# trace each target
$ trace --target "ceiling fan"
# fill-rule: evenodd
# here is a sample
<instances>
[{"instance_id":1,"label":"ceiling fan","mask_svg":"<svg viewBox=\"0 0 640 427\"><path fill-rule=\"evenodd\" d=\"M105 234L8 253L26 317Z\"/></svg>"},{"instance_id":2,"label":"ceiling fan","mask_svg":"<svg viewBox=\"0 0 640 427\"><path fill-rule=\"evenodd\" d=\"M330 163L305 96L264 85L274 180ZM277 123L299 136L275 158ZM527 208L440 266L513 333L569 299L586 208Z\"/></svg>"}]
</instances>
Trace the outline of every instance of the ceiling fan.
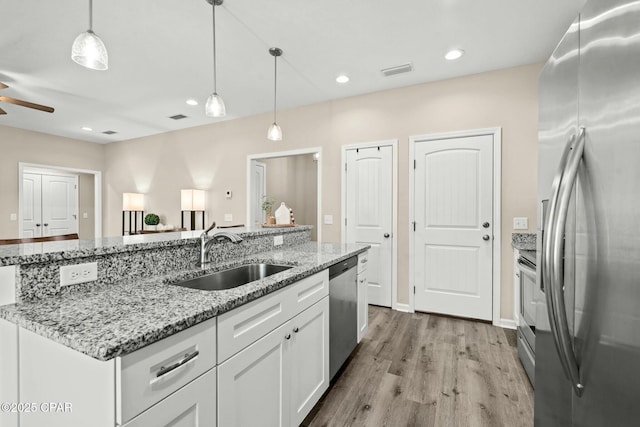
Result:
<instances>
[{"instance_id":1,"label":"ceiling fan","mask_svg":"<svg viewBox=\"0 0 640 427\"><path fill-rule=\"evenodd\" d=\"M8 103L42 111L50 113L54 113L54 108L21 100L9 97L4 96L0 96L0 101ZM8 88L8 86L0 81L0 90ZM0 109L0 115L8 114L1 107Z\"/></svg>"}]
</instances>

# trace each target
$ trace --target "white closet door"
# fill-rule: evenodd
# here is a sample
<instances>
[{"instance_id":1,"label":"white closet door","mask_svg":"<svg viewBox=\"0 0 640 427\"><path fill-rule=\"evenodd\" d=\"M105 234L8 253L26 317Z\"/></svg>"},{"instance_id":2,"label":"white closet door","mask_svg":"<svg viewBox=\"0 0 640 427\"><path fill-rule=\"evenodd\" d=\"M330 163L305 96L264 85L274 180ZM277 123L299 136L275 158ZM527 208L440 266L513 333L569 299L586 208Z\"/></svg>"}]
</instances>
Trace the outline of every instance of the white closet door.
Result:
<instances>
[{"instance_id":1,"label":"white closet door","mask_svg":"<svg viewBox=\"0 0 640 427\"><path fill-rule=\"evenodd\" d=\"M43 236L51 236L75 233L78 233L78 190L77 188L78 180L77 176L42 175L42 220Z\"/></svg>"},{"instance_id":2,"label":"white closet door","mask_svg":"<svg viewBox=\"0 0 640 427\"><path fill-rule=\"evenodd\" d=\"M43 228L42 224L41 205L42 201L41 196L41 184L42 176L38 174L23 173L23 189L22 196L23 200L22 207L22 226L23 232L21 237L27 238L42 237L42 232Z\"/></svg>"},{"instance_id":3,"label":"white closet door","mask_svg":"<svg viewBox=\"0 0 640 427\"><path fill-rule=\"evenodd\" d=\"M414 262L415 306L416 310L488 320L492 320L492 307L493 183L493 142L491 134L467 137L417 142L415 149L415 236L413 252Z\"/></svg>"}]
</instances>

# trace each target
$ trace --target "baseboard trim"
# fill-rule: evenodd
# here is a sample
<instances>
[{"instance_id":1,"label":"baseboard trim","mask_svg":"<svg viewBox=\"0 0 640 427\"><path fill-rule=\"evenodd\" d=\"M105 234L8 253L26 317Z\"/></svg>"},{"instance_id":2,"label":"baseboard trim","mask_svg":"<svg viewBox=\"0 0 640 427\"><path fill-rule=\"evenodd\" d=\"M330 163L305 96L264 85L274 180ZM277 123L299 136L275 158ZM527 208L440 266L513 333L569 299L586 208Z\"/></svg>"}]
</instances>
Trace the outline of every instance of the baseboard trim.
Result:
<instances>
[{"instance_id":1,"label":"baseboard trim","mask_svg":"<svg viewBox=\"0 0 640 427\"><path fill-rule=\"evenodd\" d=\"M395 307L393 308L397 311L412 313L413 313L413 311L410 306L409 304L396 303Z\"/></svg>"},{"instance_id":2,"label":"baseboard trim","mask_svg":"<svg viewBox=\"0 0 640 427\"><path fill-rule=\"evenodd\" d=\"M510 329L514 330L517 329L517 325L514 319L505 319L503 318L499 320L500 321L493 324L496 326L501 327L506 329Z\"/></svg>"}]
</instances>

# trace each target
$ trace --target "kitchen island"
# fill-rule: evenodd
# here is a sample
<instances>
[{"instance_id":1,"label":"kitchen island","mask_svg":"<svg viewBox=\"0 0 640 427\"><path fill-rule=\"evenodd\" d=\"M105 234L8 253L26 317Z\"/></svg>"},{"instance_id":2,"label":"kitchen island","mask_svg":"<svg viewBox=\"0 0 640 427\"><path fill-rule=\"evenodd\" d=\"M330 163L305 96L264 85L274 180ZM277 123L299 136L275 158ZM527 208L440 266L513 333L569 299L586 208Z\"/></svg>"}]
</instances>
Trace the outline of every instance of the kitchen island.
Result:
<instances>
[{"instance_id":1,"label":"kitchen island","mask_svg":"<svg viewBox=\"0 0 640 427\"><path fill-rule=\"evenodd\" d=\"M17 281L34 289L29 269L36 265L45 272L51 263L57 268L73 260L96 259L103 279L66 290L50 280L36 292L16 292L23 300L0 307L1 333L15 330L20 376L3 384L2 398L13 397L10 401L36 400L73 402L74 411L66 414L20 413L20 425L92 425L164 425L174 420L170 408L192 408L192 418L204 425L215 425L215 420L237 420L233 398L246 399L247 393L234 394L231 388L240 386L227 373L251 367L242 365L243 359L259 357L250 366L260 366L260 346L273 339L275 332L294 321L293 329L274 341L284 352L279 353L290 366L286 371L276 372L279 383L264 382L264 375L274 374L271 368L257 370L252 386L262 390L277 387L283 399L310 398L303 407L289 408L287 402L262 405L263 416L270 414L293 421L304 417L329 384L325 367L328 348L328 267L352 256L365 253L368 246L309 242L307 228L292 231L275 230L243 231L246 243L255 237L258 251L251 245L221 244L211 266L204 269L194 266L195 258L191 258L180 268L176 268L175 249L193 256L194 237L136 236L152 240L135 243L136 249L122 245L94 248L78 248L68 252L46 251L7 255L25 263L15 266ZM292 267L263 279L223 291L206 291L174 286L176 282L250 263L269 263ZM160 265L161 274L142 274L138 277L114 280L121 259L107 259L102 256L139 259L141 251L167 250L169 258L157 257L173 266L169 269ZM225 405L221 406L214 390L227 389ZM271 246L274 235L285 235L283 247ZM300 377L300 366L306 365L315 377ZM6 389L13 383L20 383L19 392ZM274 353L267 351L264 361L273 360ZM281 392L286 382L297 391L287 386L287 393ZM296 378L308 383L296 385ZM314 388L299 393L313 383ZM146 269L152 269L146 256ZM314 370L312 360L319 362ZM101 270L101 261L108 266ZM296 340L306 343L295 346Z\"/></svg>"}]
</instances>

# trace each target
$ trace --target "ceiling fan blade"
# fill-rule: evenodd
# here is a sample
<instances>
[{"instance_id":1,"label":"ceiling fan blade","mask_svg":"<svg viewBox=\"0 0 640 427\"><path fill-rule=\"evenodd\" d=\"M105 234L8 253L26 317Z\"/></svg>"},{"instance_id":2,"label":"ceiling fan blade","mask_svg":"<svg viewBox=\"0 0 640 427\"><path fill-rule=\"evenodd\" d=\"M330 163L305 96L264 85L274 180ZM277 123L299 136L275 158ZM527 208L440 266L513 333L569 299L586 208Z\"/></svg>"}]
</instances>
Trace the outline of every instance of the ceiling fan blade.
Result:
<instances>
[{"instance_id":1,"label":"ceiling fan blade","mask_svg":"<svg viewBox=\"0 0 640 427\"><path fill-rule=\"evenodd\" d=\"M4 110L0 108L0 115L3 115L7 114L5 110L4 112Z\"/></svg>"},{"instance_id":2,"label":"ceiling fan blade","mask_svg":"<svg viewBox=\"0 0 640 427\"><path fill-rule=\"evenodd\" d=\"M3 89L10 87L5 84L1 82L0 83L0 90Z\"/></svg>"},{"instance_id":3,"label":"ceiling fan blade","mask_svg":"<svg viewBox=\"0 0 640 427\"><path fill-rule=\"evenodd\" d=\"M21 100L4 96L0 96L0 101L2 101L13 104L42 111L50 113L54 113L54 108Z\"/></svg>"}]
</instances>

